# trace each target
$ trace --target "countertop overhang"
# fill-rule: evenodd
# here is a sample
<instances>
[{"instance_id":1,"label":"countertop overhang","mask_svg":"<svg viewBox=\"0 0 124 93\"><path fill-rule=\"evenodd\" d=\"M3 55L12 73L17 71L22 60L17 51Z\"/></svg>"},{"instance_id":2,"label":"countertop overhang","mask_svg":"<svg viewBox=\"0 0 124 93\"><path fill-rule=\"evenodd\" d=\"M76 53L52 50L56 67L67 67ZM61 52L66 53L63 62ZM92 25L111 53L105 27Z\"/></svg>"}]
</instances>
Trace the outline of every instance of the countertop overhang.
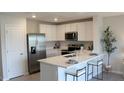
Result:
<instances>
[{"instance_id":1,"label":"countertop overhang","mask_svg":"<svg viewBox=\"0 0 124 93\"><path fill-rule=\"evenodd\" d=\"M70 57L69 58L65 57L66 55L57 56L53 57L46 58L44 59L38 60L38 62L48 64L50 65L54 65L60 67L66 68L73 65L75 64L68 64L68 61L71 59L77 61L78 61L78 63L82 62L87 63L85 62L91 61L95 59L100 56L104 55L105 54L91 55L88 53L90 52L81 52L83 53L79 53L78 56ZM68 55L70 55L69 53Z\"/></svg>"}]
</instances>

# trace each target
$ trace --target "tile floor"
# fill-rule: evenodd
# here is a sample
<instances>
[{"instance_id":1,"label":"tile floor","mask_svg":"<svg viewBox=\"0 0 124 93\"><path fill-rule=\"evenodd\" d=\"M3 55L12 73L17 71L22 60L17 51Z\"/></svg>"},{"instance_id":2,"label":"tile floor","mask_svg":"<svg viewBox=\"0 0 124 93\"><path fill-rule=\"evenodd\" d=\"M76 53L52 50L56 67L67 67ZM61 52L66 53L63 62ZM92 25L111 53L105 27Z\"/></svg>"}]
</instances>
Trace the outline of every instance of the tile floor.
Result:
<instances>
[{"instance_id":1,"label":"tile floor","mask_svg":"<svg viewBox=\"0 0 124 93\"><path fill-rule=\"evenodd\" d=\"M103 76L103 80L90 79L92 80L89 81L124 81L124 77L123 76L119 74L112 73L108 72L110 73L104 72Z\"/></svg>"},{"instance_id":2,"label":"tile floor","mask_svg":"<svg viewBox=\"0 0 124 93\"><path fill-rule=\"evenodd\" d=\"M12 81L39 81L40 79L40 73L35 73L35 74L24 76L19 77L9 80ZM124 81L124 77L121 75L113 73L105 73L104 71L104 77L103 81ZM89 80L92 81L98 81L95 79L91 79L93 80Z\"/></svg>"}]
</instances>

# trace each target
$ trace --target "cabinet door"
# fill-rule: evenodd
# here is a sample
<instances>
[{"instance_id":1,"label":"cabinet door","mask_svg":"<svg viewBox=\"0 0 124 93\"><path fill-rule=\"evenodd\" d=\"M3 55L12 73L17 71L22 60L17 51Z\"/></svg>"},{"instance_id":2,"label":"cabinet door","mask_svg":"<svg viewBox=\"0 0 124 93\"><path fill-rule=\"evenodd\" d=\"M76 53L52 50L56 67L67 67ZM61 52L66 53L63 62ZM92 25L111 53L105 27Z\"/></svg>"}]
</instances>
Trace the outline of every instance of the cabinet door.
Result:
<instances>
[{"instance_id":1,"label":"cabinet door","mask_svg":"<svg viewBox=\"0 0 124 93\"><path fill-rule=\"evenodd\" d=\"M55 41L56 39L56 25L52 25L40 24L40 33L44 33L46 38L46 41Z\"/></svg>"},{"instance_id":2,"label":"cabinet door","mask_svg":"<svg viewBox=\"0 0 124 93\"><path fill-rule=\"evenodd\" d=\"M42 33L46 34L46 25L44 24L40 24L40 33Z\"/></svg>"},{"instance_id":3,"label":"cabinet door","mask_svg":"<svg viewBox=\"0 0 124 93\"><path fill-rule=\"evenodd\" d=\"M69 24L65 24L65 32L71 32L71 25Z\"/></svg>"},{"instance_id":4,"label":"cabinet door","mask_svg":"<svg viewBox=\"0 0 124 93\"><path fill-rule=\"evenodd\" d=\"M86 39L85 30L85 26L84 22L80 22L79 24L78 22L78 40L81 41L85 41Z\"/></svg>"},{"instance_id":5,"label":"cabinet door","mask_svg":"<svg viewBox=\"0 0 124 93\"><path fill-rule=\"evenodd\" d=\"M50 41L56 41L56 25L51 25L51 37Z\"/></svg>"},{"instance_id":6,"label":"cabinet door","mask_svg":"<svg viewBox=\"0 0 124 93\"><path fill-rule=\"evenodd\" d=\"M46 25L46 40L49 41L51 40L51 25Z\"/></svg>"},{"instance_id":7,"label":"cabinet door","mask_svg":"<svg viewBox=\"0 0 124 93\"><path fill-rule=\"evenodd\" d=\"M56 33L57 37L57 40L61 40L59 41L63 40L61 41L65 40L65 25L57 25L57 29Z\"/></svg>"},{"instance_id":8,"label":"cabinet door","mask_svg":"<svg viewBox=\"0 0 124 93\"><path fill-rule=\"evenodd\" d=\"M77 32L78 28L77 30L78 23L71 23L70 26L70 32Z\"/></svg>"},{"instance_id":9,"label":"cabinet door","mask_svg":"<svg viewBox=\"0 0 124 93\"><path fill-rule=\"evenodd\" d=\"M85 29L86 35L85 33L86 37L86 41L93 41L93 22L91 21L87 22L85 22Z\"/></svg>"},{"instance_id":10,"label":"cabinet door","mask_svg":"<svg viewBox=\"0 0 124 93\"><path fill-rule=\"evenodd\" d=\"M45 40L47 40L47 34L46 30L47 26L46 28L47 25L45 24L40 24L39 28L40 32L40 33L45 34Z\"/></svg>"}]
</instances>

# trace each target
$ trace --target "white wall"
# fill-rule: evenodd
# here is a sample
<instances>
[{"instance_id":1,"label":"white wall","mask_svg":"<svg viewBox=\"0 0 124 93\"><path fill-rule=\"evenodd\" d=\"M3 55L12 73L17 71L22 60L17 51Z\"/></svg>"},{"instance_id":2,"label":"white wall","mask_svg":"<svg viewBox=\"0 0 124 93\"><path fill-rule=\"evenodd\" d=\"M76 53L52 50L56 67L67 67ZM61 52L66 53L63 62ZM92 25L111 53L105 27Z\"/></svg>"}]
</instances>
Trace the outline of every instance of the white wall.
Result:
<instances>
[{"instance_id":1,"label":"white wall","mask_svg":"<svg viewBox=\"0 0 124 93\"><path fill-rule=\"evenodd\" d=\"M2 70L2 57L1 44L1 34L0 37L0 80L2 80L2 75L3 77ZM1 25L0 27L1 28ZM0 30L1 32L1 29Z\"/></svg>"},{"instance_id":2,"label":"white wall","mask_svg":"<svg viewBox=\"0 0 124 93\"><path fill-rule=\"evenodd\" d=\"M27 19L26 22L27 20L27 26L26 24L27 28L27 33L39 33L40 32L39 27L40 22L36 20Z\"/></svg>"},{"instance_id":3,"label":"white wall","mask_svg":"<svg viewBox=\"0 0 124 93\"><path fill-rule=\"evenodd\" d=\"M25 27L25 29L24 33L26 34L26 20L25 18L13 17L12 17L8 15L9 16L1 15L0 16L0 22L1 30L0 28L1 42L0 40L1 44L1 48L2 56L0 54L0 58L2 58L2 61L0 61L0 67L1 69L1 65L2 63L3 70L1 71L0 69L0 77L4 78L3 79L3 80L7 80L8 79L7 74L7 70L6 55L5 40L5 24L16 24L21 25ZM27 57L26 56L27 56L26 52L27 54L26 45L26 40L25 42L25 58L27 62ZM25 41L26 39L26 35L25 36ZM27 66L27 63L26 64ZM26 71L27 73L27 70Z\"/></svg>"},{"instance_id":4,"label":"white wall","mask_svg":"<svg viewBox=\"0 0 124 93\"><path fill-rule=\"evenodd\" d=\"M118 73L122 73L123 72L122 68L124 68L124 66L122 64L124 57L124 14L123 16L119 16L111 17L104 18L103 22L104 24L104 28L105 30L107 26L110 26L110 28L114 34L117 40L116 44L115 44L117 47L118 49L114 52L116 53L113 53L111 57L112 71Z\"/></svg>"}]
</instances>

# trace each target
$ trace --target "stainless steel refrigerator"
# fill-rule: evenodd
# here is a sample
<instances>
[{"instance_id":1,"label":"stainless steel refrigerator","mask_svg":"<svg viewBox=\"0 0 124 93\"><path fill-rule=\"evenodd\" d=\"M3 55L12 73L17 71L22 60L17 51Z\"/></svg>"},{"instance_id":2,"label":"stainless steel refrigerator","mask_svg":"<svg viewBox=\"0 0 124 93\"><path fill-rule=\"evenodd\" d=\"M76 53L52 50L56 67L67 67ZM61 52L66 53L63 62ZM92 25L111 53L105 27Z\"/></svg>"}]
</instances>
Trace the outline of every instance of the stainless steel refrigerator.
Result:
<instances>
[{"instance_id":1,"label":"stainless steel refrigerator","mask_svg":"<svg viewBox=\"0 0 124 93\"><path fill-rule=\"evenodd\" d=\"M27 34L27 44L28 58L28 70L30 74L35 73L40 71L40 64L37 60L41 59L46 58L46 53L45 38L45 34L36 34L32 33L34 34Z\"/></svg>"}]
</instances>

